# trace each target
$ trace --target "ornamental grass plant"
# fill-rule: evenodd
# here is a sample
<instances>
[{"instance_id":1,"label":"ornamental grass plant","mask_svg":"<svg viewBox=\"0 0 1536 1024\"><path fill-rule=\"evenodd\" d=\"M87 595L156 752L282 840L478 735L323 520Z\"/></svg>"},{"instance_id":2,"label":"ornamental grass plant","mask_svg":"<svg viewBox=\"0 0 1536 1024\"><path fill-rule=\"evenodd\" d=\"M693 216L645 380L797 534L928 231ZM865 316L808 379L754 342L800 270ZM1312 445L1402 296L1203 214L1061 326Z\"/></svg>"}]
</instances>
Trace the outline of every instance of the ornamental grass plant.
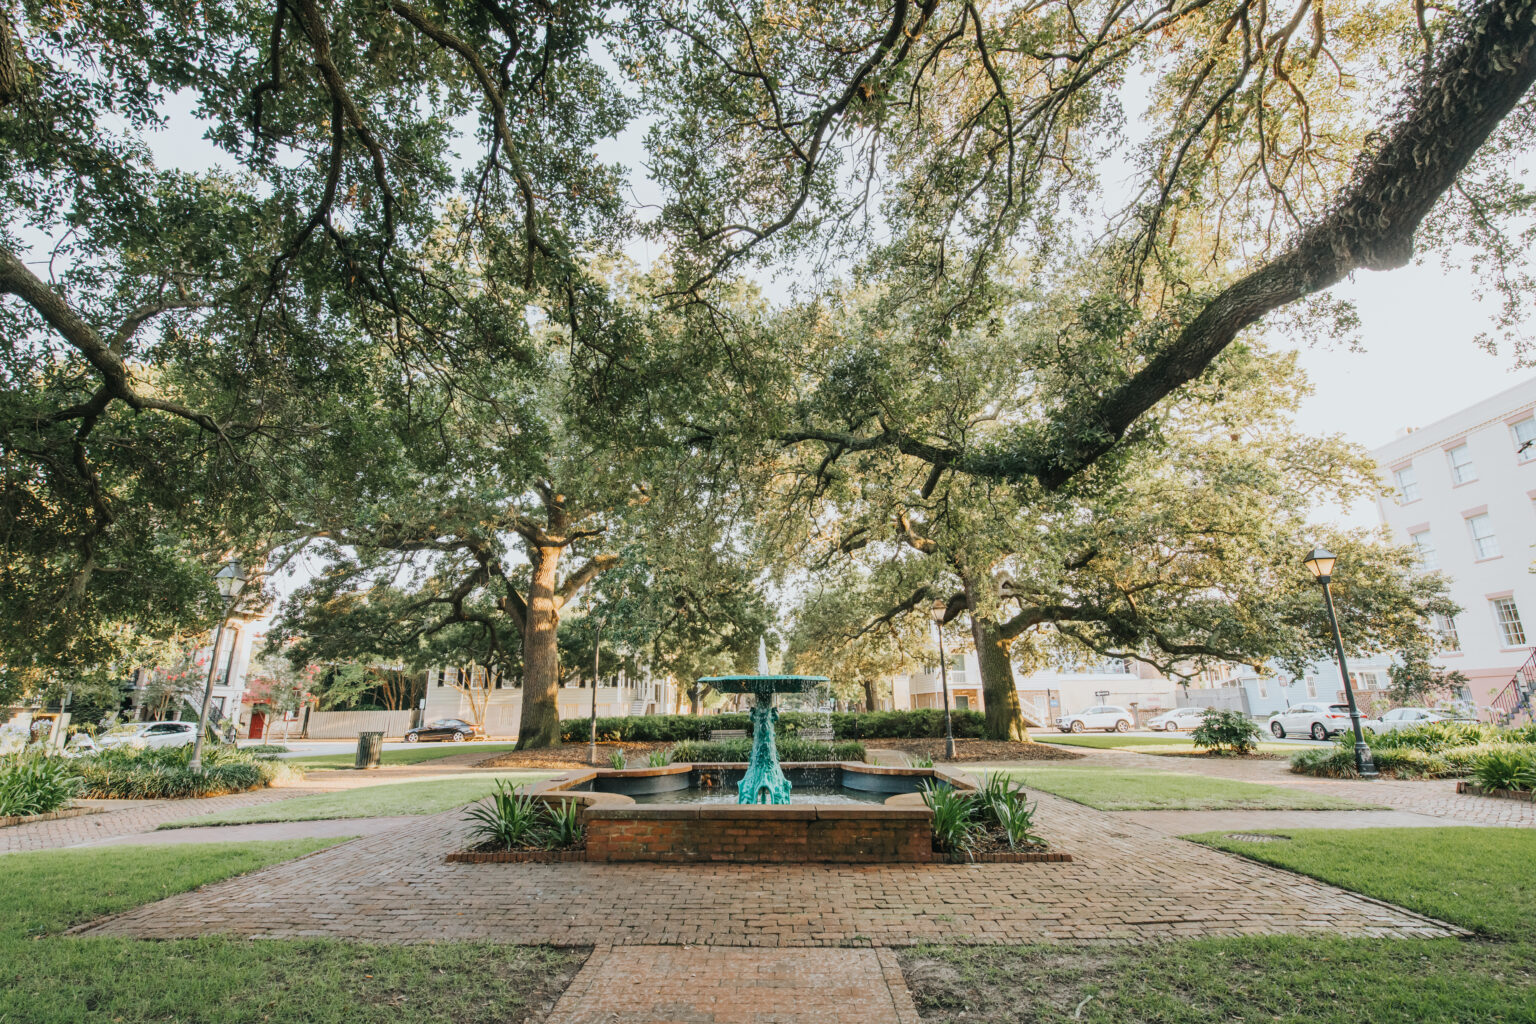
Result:
<instances>
[{"instance_id":1,"label":"ornamental grass plant","mask_svg":"<svg viewBox=\"0 0 1536 1024\"><path fill-rule=\"evenodd\" d=\"M81 789L81 783L64 758L33 751L0 757L0 817L27 816L50 813L65 808Z\"/></svg>"},{"instance_id":2,"label":"ornamental grass plant","mask_svg":"<svg viewBox=\"0 0 1536 1024\"><path fill-rule=\"evenodd\" d=\"M170 748L111 747L67 762L73 775L80 780L82 795L94 798L127 799L172 799L197 798L250 791L290 778L299 773L280 760L254 755L231 746L209 746L203 750L201 772L190 767L192 745Z\"/></svg>"},{"instance_id":3,"label":"ornamental grass plant","mask_svg":"<svg viewBox=\"0 0 1536 1024\"><path fill-rule=\"evenodd\" d=\"M1378 773L1401 779L1457 778L1478 777L1486 764L1496 774L1507 766L1536 761L1536 727L1528 726L1510 729L1479 722L1445 722L1364 736ZM1291 772L1333 778L1356 778L1353 732L1346 731L1338 736L1330 747L1304 750L1291 757Z\"/></svg>"}]
</instances>

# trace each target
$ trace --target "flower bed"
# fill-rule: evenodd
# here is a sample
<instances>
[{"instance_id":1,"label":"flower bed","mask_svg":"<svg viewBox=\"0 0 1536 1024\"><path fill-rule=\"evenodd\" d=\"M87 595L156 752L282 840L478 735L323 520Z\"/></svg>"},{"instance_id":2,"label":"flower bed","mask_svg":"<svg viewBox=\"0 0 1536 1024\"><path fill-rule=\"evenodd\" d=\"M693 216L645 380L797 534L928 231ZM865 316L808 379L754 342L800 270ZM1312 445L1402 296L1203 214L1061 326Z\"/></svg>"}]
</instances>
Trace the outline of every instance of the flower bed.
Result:
<instances>
[{"instance_id":1,"label":"flower bed","mask_svg":"<svg viewBox=\"0 0 1536 1024\"><path fill-rule=\"evenodd\" d=\"M251 755L228 746L205 747L201 772L190 768L191 745L173 748L147 748L115 747L65 762L81 785L81 795L98 798L133 799L163 799L200 798L248 791L278 784L301 774L283 761Z\"/></svg>"},{"instance_id":2,"label":"flower bed","mask_svg":"<svg viewBox=\"0 0 1536 1024\"><path fill-rule=\"evenodd\" d=\"M1482 723L1438 723L1365 737L1378 773L1401 779L1480 777L1489 772L1484 788L1524 788L1510 785L1525 770L1536 780L1536 725L1507 730ZM1344 733L1329 747L1301 751L1291 758L1291 772L1335 778L1356 778L1352 734Z\"/></svg>"}]
</instances>

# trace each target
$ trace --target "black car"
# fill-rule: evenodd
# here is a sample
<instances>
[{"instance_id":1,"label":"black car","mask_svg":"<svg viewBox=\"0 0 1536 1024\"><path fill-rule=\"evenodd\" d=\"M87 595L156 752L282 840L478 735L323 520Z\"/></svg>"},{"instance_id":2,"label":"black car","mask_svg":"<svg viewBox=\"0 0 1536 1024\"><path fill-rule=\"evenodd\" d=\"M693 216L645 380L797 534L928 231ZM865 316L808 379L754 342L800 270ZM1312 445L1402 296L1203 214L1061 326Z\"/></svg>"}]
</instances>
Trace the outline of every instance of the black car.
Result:
<instances>
[{"instance_id":1,"label":"black car","mask_svg":"<svg viewBox=\"0 0 1536 1024\"><path fill-rule=\"evenodd\" d=\"M459 719L438 719L407 731L403 738L407 742L442 740L460 742L475 738L478 731L474 725Z\"/></svg>"}]
</instances>

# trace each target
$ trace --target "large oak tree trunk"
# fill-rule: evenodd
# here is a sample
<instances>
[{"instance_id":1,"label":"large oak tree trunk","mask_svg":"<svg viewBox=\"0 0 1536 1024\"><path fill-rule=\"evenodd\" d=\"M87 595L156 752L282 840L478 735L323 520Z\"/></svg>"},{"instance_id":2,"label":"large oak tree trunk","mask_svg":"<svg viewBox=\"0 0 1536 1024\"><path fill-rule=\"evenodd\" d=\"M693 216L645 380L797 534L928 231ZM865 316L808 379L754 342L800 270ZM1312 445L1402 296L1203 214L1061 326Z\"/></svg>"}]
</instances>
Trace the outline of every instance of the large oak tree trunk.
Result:
<instances>
[{"instance_id":1,"label":"large oak tree trunk","mask_svg":"<svg viewBox=\"0 0 1536 1024\"><path fill-rule=\"evenodd\" d=\"M555 546L541 547L532 550L532 576L528 590L526 618L523 634L524 677L519 734L517 749L547 748L559 744L561 735L557 699L559 664L557 637L559 614L557 606L556 581L561 549Z\"/></svg>"},{"instance_id":2,"label":"large oak tree trunk","mask_svg":"<svg viewBox=\"0 0 1536 1024\"><path fill-rule=\"evenodd\" d=\"M1024 721L1013 674L1010 652L1011 641L1005 638L997 622L974 612L974 600L968 592L967 599L972 605L970 616L974 641L982 680L985 705L984 736L991 740L1013 740L1029 742L1030 738Z\"/></svg>"},{"instance_id":3,"label":"large oak tree trunk","mask_svg":"<svg viewBox=\"0 0 1536 1024\"><path fill-rule=\"evenodd\" d=\"M866 677L862 681L864 691L865 705L864 711L875 711L877 706L876 687L876 681L870 677Z\"/></svg>"}]
</instances>

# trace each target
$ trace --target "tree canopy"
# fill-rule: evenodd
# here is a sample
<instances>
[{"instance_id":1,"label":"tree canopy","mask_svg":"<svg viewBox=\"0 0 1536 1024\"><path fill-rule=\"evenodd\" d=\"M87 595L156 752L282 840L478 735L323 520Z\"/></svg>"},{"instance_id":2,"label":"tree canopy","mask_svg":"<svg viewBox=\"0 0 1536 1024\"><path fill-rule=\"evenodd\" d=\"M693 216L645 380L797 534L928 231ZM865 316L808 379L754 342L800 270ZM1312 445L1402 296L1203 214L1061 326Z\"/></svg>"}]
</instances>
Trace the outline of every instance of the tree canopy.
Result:
<instances>
[{"instance_id":1,"label":"tree canopy","mask_svg":"<svg viewBox=\"0 0 1536 1024\"><path fill-rule=\"evenodd\" d=\"M995 489L1029 510L1140 494L1155 489L1146 455L1248 361L1225 354L1244 330L1360 271L1400 267L1420 248L1470 240L1513 320L1528 306L1530 279L1517 265L1531 201L1509 158L1531 152L1536 0L1480 0L1450 11L1409 4L1163 0L986 5L945 0L853 0L766 6L719 0L636 0L523 5L382 0L148 0L90 5L14 0L0 4L0 507L7 547L0 569L6 666L91 669L135 658L126 631L163 640L193 631L217 609L207 570L230 552L261 565L318 542L335 563L304 597L315 607L358 593L395 614L390 635L424 641L448 629L534 678L522 742L552 743L559 613L574 594L625 562L645 566L673 625L707 635L708 657L735 658L759 613L744 595L788 535L746 536L744 510L779 485L770 448L788 444L821 466L793 486L821 487L844 459L885 459L994 528L984 497ZM1030 392L995 429L957 433L966 416L901 404L935 380L972 398L990 388ZM154 159L171 105L189 105L213 154L207 167ZM868 289L853 336L817 331L822 311ZM956 338L1030 335L1012 365ZM639 137L652 205L634 199L639 174L612 157ZM752 285L777 273L794 279L795 302L766 303ZM803 338L824 346L826 380L805 379ZM666 562L689 544L704 553L680 576ZM1101 618L1092 629L1127 644L1135 631ZM1111 187L1105 167L1130 171L1130 189ZM717 578L729 612L706 608Z\"/></svg>"}]
</instances>

